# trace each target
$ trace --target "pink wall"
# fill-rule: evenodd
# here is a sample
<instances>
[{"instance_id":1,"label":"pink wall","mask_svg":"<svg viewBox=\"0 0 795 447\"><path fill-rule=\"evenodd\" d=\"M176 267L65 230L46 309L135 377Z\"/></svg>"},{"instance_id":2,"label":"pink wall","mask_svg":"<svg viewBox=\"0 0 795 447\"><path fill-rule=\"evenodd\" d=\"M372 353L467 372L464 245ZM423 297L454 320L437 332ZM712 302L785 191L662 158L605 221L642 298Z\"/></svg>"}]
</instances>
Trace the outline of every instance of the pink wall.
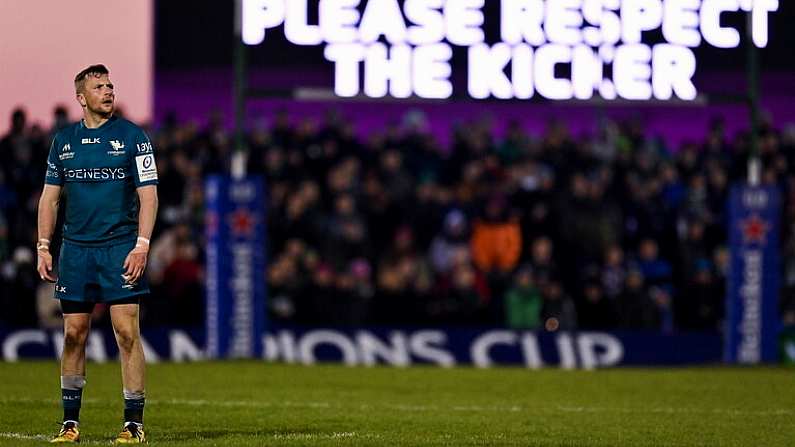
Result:
<instances>
[{"instance_id":1,"label":"pink wall","mask_svg":"<svg viewBox=\"0 0 795 447\"><path fill-rule=\"evenodd\" d=\"M116 86L117 102L131 119L138 122L147 121L151 118L153 107L153 0L146 0L101 2L82 0L57 1L49 0L0 0L0 134L5 133L9 127L11 110L21 105L26 109L31 122L37 122L46 127L51 125L52 112L54 104L64 104L69 108L70 118L75 120L82 116L81 108L74 98L73 80L76 73L90 64L103 63L111 70L111 79Z\"/></svg>"}]
</instances>

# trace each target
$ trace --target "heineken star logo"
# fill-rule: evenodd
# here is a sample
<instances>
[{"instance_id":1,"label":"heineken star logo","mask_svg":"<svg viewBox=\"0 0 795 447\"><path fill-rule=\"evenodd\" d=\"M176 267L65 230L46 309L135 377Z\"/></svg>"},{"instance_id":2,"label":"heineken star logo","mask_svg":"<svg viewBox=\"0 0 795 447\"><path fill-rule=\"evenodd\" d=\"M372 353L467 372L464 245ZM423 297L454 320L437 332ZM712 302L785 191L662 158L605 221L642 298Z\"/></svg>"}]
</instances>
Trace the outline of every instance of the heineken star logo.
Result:
<instances>
[{"instance_id":1,"label":"heineken star logo","mask_svg":"<svg viewBox=\"0 0 795 447\"><path fill-rule=\"evenodd\" d=\"M237 237L249 237L253 234L256 223L256 216L248 210L243 208L239 208L229 215L229 224L233 235Z\"/></svg>"},{"instance_id":2,"label":"heineken star logo","mask_svg":"<svg viewBox=\"0 0 795 447\"><path fill-rule=\"evenodd\" d=\"M748 243L764 244L769 225L757 215L754 214L747 218L741 222L741 229L744 241Z\"/></svg>"}]
</instances>

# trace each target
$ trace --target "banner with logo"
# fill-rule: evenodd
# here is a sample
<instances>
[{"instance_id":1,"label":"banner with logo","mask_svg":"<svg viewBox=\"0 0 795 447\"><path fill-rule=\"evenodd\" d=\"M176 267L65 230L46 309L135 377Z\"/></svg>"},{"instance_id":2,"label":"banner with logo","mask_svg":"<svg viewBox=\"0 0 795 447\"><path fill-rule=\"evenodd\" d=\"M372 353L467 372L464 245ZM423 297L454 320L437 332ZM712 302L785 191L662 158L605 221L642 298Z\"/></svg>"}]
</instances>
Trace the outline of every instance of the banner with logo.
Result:
<instances>
[{"instance_id":1,"label":"banner with logo","mask_svg":"<svg viewBox=\"0 0 795 447\"><path fill-rule=\"evenodd\" d=\"M206 332L206 353L211 358L248 358L260 356L262 350L261 335L265 326L265 193L262 178L252 177L239 180L221 176L210 176L206 182Z\"/></svg>"},{"instance_id":2,"label":"banner with logo","mask_svg":"<svg viewBox=\"0 0 795 447\"><path fill-rule=\"evenodd\" d=\"M779 320L778 309L780 286L779 220L781 207L779 191L774 187L735 186L731 189L729 234L731 263L727 286L726 327L724 358L728 363L751 364L777 361Z\"/></svg>"},{"instance_id":3,"label":"banner with logo","mask_svg":"<svg viewBox=\"0 0 795 447\"><path fill-rule=\"evenodd\" d=\"M719 363L721 358L721 337L717 334L668 334L633 332L542 332L495 329L460 329L426 328L421 329L379 328L335 329L325 328L271 328L259 337L263 342L262 360L305 365L321 363L339 363L351 366L383 365L401 367L420 365L447 367L462 365L484 368L503 366L519 366L531 369L542 368L585 369L626 366L698 365ZM142 343L147 361L195 361L207 358L202 348L204 339L202 330L164 329L145 329L142 334ZM26 329L7 331L0 328L0 350L3 361L60 357L64 338L61 330ZM112 329L92 330L87 343L86 355L89 360L100 362L111 361L118 356Z\"/></svg>"}]
</instances>

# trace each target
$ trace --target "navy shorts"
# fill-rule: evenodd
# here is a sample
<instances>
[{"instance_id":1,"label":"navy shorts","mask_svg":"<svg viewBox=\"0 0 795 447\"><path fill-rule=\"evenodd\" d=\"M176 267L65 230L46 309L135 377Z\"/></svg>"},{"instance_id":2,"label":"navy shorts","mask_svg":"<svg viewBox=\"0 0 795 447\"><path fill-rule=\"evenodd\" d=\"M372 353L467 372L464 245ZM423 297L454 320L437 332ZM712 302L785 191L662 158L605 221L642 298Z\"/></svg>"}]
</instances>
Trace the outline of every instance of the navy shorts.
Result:
<instances>
[{"instance_id":1,"label":"navy shorts","mask_svg":"<svg viewBox=\"0 0 795 447\"><path fill-rule=\"evenodd\" d=\"M83 246L64 239L60 254L58 279L55 286L55 299L69 301L98 303L109 303L150 293L145 275L134 284L129 284L122 278L124 261L137 242L135 238L110 244L106 246Z\"/></svg>"},{"instance_id":2,"label":"navy shorts","mask_svg":"<svg viewBox=\"0 0 795 447\"><path fill-rule=\"evenodd\" d=\"M97 303L84 301L60 300L62 314L89 314L93 312L94 308ZM133 296L133 297L111 301L107 304L111 306L123 304L139 304L140 300L139 296Z\"/></svg>"}]
</instances>

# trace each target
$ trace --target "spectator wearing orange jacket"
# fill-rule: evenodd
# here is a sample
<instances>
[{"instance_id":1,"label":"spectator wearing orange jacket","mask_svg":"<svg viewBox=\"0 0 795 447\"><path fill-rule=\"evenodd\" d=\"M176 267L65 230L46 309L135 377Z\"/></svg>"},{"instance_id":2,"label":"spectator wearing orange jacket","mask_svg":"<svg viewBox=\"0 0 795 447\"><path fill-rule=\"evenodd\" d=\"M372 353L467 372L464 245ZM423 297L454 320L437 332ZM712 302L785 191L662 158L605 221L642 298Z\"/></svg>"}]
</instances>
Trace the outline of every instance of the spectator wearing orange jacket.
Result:
<instances>
[{"instance_id":1,"label":"spectator wearing orange jacket","mask_svg":"<svg viewBox=\"0 0 795 447\"><path fill-rule=\"evenodd\" d=\"M493 196L488 200L483 217L476 220L473 226L471 241L472 256L475 264L479 269L486 273L498 272L503 273L509 273L515 269L520 258L522 243L521 229L518 218L509 215L507 202L503 196Z\"/></svg>"}]
</instances>

